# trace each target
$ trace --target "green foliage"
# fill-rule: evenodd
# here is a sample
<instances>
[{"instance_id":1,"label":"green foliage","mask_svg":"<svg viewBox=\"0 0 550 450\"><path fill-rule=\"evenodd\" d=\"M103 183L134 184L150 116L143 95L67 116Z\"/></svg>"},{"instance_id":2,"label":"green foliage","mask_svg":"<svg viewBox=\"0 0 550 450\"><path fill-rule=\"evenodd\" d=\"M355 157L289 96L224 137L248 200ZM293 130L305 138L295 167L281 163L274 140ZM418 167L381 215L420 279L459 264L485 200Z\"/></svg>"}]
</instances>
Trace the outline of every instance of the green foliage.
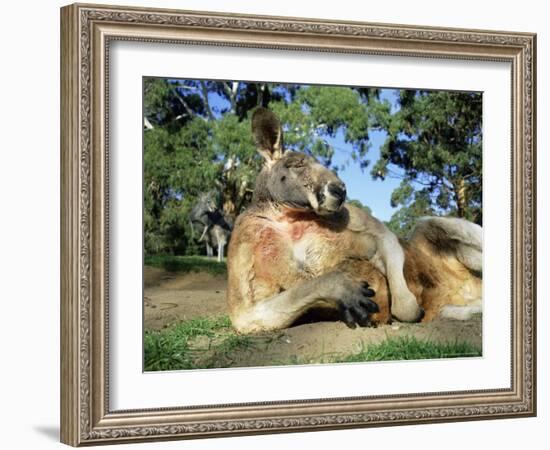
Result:
<instances>
[{"instance_id":1,"label":"green foliage","mask_svg":"<svg viewBox=\"0 0 550 450\"><path fill-rule=\"evenodd\" d=\"M376 91L364 90L363 97L356 89L344 87L316 86L310 86L306 88L297 89L292 103L281 101L268 105L282 121L285 131L285 142L288 147L314 155L318 158L327 166L331 165L335 149L329 143L327 138L335 138L340 132L344 136L344 140L353 145L352 159L357 160L365 156L369 147L368 136L369 124L371 120L370 105L367 93L374 98Z\"/></svg>"},{"instance_id":2,"label":"green foliage","mask_svg":"<svg viewBox=\"0 0 550 450\"><path fill-rule=\"evenodd\" d=\"M386 224L388 228L400 237L405 239L409 237L418 219L424 216L435 215L436 212L432 206L430 195L426 190L414 191L409 184L402 191L398 187L393 194L400 199L399 201L403 206L397 212L393 214L390 220ZM407 194L410 188L410 194L406 197L406 201L401 201L401 193ZM392 194L392 203L394 197Z\"/></svg>"},{"instance_id":3,"label":"green foliage","mask_svg":"<svg viewBox=\"0 0 550 450\"><path fill-rule=\"evenodd\" d=\"M349 199L351 200L347 200L347 203L357 207L363 210L369 214L370 215L372 215L372 211L370 207L366 205L362 204L362 202L356 199Z\"/></svg>"},{"instance_id":4,"label":"green foliage","mask_svg":"<svg viewBox=\"0 0 550 450\"><path fill-rule=\"evenodd\" d=\"M224 213L233 219L250 203L255 179L262 166L262 159L257 155L250 133L250 114L259 105L267 106L279 116L283 125L287 147L313 155L325 165L334 169L333 160L337 148L332 145L333 139L343 139L349 146L349 159L363 167L368 166L369 131L378 130L387 134L379 159L370 171L374 178L398 177L403 181L392 195L391 204L399 210L389 223L390 228L405 235L418 215L437 213L465 217L481 224L481 94L400 90L398 110L393 111L390 102L379 98L380 91L370 88L192 80L173 80L149 78L144 80L144 237L146 254L193 255L204 251L190 227L188 215L201 193L214 190L219 193Z\"/></svg>"},{"instance_id":5,"label":"green foliage","mask_svg":"<svg viewBox=\"0 0 550 450\"><path fill-rule=\"evenodd\" d=\"M257 83L186 80L172 80L149 78L144 81L144 228L146 254L198 254L201 250L187 220L188 214L201 193L215 190L220 193L224 213L234 219L248 204L251 198L255 179L263 164L252 142L249 120L253 109L260 105L268 106L280 116L285 130L285 141L288 147L314 155L329 167L334 151L327 139L341 133L353 146L355 159L363 157L368 150L369 102L376 97L377 91L366 89Z\"/></svg>"},{"instance_id":6,"label":"green foliage","mask_svg":"<svg viewBox=\"0 0 550 450\"><path fill-rule=\"evenodd\" d=\"M369 120L369 114L368 105L362 101L358 92L352 89L344 87L335 87L313 86L308 89L300 91L298 96L308 107L311 113L311 118L318 128L330 135L334 136L339 128L343 130L346 142L357 144L368 140Z\"/></svg>"},{"instance_id":7,"label":"green foliage","mask_svg":"<svg viewBox=\"0 0 550 450\"><path fill-rule=\"evenodd\" d=\"M403 206L390 222L404 233L401 227L409 228L409 223L421 214L435 213L463 217L478 223L482 222L481 204L482 196L482 97L480 93L474 93L402 90L399 99L399 110L392 115L389 110L377 109L378 123L388 132L387 138L381 149L380 158L370 171L375 178L397 177L403 179L400 185L394 192L391 200L392 206Z\"/></svg>"}]
</instances>

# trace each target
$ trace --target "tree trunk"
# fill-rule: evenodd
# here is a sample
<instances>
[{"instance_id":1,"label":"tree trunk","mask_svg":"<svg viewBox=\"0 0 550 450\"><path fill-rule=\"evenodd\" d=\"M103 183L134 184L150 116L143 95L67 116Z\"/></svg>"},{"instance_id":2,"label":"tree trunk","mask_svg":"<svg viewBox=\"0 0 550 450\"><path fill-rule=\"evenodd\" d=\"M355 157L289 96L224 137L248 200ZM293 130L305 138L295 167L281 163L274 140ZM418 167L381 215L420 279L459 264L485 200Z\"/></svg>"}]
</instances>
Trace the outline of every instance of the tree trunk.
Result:
<instances>
[{"instance_id":1,"label":"tree trunk","mask_svg":"<svg viewBox=\"0 0 550 450\"><path fill-rule=\"evenodd\" d=\"M238 180L232 180L227 182L222 192L223 199L222 202L222 209L224 214L233 220L235 220L239 213L241 212L242 208L250 202L252 195L252 190L248 183Z\"/></svg>"},{"instance_id":2,"label":"tree trunk","mask_svg":"<svg viewBox=\"0 0 550 450\"><path fill-rule=\"evenodd\" d=\"M222 84L226 94L229 98L229 99L231 106L231 111L232 113L236 113L237 109L237 95L239 87L239 82L232 82L230 87L229 82L225 82Z\"/></svg>"},{"instance_id":3,"label":"tree trunk","mask_svg":"<svg viewBox=\"0 0 550 450\"><path fill-rule=\"evenodd\" d=\"M208 97L208 89L205 83L206 82L201 81L200 83L202 91L204 104L205 104L205 107L209 120L214 121L215 119L214 115L212 111Z\"/></svg>"},{"instance_id":4,"label":"tree trunk","mask_svg":"<svg viewBox=\"0 0 550 450\"><path fill-rule=\"evenodd\" d=\"M222 208L225 215L230 217L231 219L235 219L237 215L236 193L233 185L231 182L226 188L223 193L223 201Z\"/></svg>"},{"instance_id":5,"label":"tree trunk","mask_svg":"<svg viewBox=\"0 0 550 450\"><path fill-rule=\"evenodd\" d=\"M465 179L461 178L454 184L455 188L455 194L457 206L457 215L460 217L466 217L467 209L468 206L466 190L466 184Z\"/></svg>"}]
</instances>

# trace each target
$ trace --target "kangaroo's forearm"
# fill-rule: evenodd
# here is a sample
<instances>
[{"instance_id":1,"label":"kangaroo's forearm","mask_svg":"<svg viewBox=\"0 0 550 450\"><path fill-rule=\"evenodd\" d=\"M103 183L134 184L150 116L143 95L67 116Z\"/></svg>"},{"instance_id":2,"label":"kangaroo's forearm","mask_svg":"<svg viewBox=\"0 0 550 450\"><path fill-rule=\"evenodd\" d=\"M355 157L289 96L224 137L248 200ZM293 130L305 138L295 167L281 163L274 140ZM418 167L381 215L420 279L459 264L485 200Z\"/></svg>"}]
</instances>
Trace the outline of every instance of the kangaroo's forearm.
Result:
<instances>
[{"instance_id":1,"label":"kangaroo's forearm","mask_svg":"<svg viewBox=\"0 0 550 450\"><path fill-rule=\"evenodd\" d=\"M254 332L285 328L289 326L310 309L318 307L337 307L337 300L330 297L331 273L313 279L302 282L280 293L257 302L253 305L233 316L233 323L240 332Z\"/></svg>"}]
</instances>

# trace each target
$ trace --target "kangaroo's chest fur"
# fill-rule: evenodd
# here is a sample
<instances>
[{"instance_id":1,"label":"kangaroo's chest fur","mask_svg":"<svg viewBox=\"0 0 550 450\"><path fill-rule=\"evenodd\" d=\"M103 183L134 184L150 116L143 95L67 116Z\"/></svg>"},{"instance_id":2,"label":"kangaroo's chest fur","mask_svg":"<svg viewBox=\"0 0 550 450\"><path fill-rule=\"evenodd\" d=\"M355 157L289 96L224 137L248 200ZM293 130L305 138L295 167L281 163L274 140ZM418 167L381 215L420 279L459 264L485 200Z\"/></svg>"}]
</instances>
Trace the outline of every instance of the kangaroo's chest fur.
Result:
<instances>
[{"instance_id":1,"label":"kangaroo's chest fur","mask_svg":"<svg viewBox=\"0 0 550 450\"><path fill-rule=\"evenodd\" d=\"M364 245L358 244L357 232L348 228L348 221L331 218L330 220L312 214L291 212L279 212L263 217L259 221L263 223L256 244L256 255L260 264L273 271L278 270L279 276L286 274L291 278L295 277L304 278L315 277L330 270L345 259L351 257L365 257L369 251Z\"/></svg>"},{"instance_id":2,"label":"kangaroo's chest fur","mask_svg":"<svg viewBox=\"0 0 550 450\"><path fill-rule=\"evenodd\" d=\"M296 270L306 275L318 276L318 275L337 264L345 255L348 242L344 233L335 231L323 226L315 221L292 221L286 224L286 230L281 233L282 240L288 248L290 258Z\"/></svg>"}]
</instances>

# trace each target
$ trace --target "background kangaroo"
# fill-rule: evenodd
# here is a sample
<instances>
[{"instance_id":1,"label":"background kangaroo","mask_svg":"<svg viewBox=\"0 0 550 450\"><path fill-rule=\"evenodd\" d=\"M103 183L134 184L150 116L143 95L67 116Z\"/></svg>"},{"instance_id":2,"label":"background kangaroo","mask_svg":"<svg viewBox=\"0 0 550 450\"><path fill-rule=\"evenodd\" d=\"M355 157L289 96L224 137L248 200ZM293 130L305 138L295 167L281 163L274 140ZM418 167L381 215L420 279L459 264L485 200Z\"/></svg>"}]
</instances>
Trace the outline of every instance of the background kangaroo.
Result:
<instances>
[{"instance_id":1,"label":"background kangaroo","mask_svg":"<svg viewBox=\"0 0 550 450\"><path fill-rule=\"evenodd\" d=\"M281 124L272 112L259 107L252 116L252 131L258 151L265 159L265 165L257 179L251 206L237 218L228 253L228 303L233 324L238 331L245 333L285 328L313 309L332 310L350 326L390 322L392 315L403 321L429 320L440 313L449 317L464 318L481 309L481 227L461 219L429 218L420 221L409 242L401 242L379 221L360 209L344 203L346 196L345 185L335 174L307 155L284 150Z\"/></svg>"},{"instance_id":2,"label":"background kangaroo","mask_svg":"<svg viewBox=\"0 0 550 450\"><path fill-rule=\"evenodd\" d=\"M224 253L224 249L230 239L232 227L232 222L230 218L224 214L218 200L216 200L217 194L213 190L202 194L199 198L199 201L195 204L190 213L190 223L193 234L197 231L200 235L198 241L206 244L207 257L213 257L213 249L217 248L217 258L220 263L223 259Z\"/></svg>"}]
</instances>

